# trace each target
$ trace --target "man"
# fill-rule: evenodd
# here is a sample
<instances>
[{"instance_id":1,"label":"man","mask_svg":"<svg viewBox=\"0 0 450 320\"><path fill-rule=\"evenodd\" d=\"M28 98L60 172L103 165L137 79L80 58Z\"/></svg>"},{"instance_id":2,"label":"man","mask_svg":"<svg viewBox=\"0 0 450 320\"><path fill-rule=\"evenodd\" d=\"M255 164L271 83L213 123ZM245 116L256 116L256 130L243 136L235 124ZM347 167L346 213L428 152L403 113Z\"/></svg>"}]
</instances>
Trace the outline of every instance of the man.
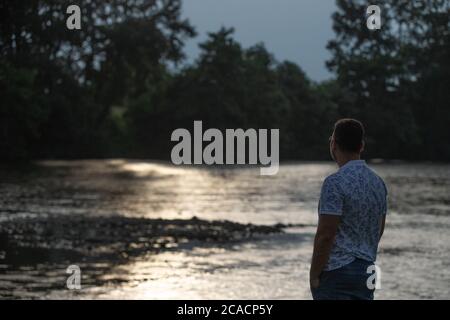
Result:
<instances>
[{"instance_id":1,"label":"man","mask_svg":"<svg viewBox=\"0 0 450 320\"><path fill-rule=\"evenodd\" d=\"M330 153L333 159L339 165L339 170L325 179L322 188L318 207L319 217L310 272L310 283L312 295L314 300L333 299L361 299L372 300L374 291L368 284L368 278L371 274L367 269L375 263L378 244L384 230L385 218L387 207L386 203L387 191L383 180L370 169L360 155L364 148L364 129L362 123L353 119L342 119L335 123L333 134L330 138Z\"/></svg>"}]
</instances>

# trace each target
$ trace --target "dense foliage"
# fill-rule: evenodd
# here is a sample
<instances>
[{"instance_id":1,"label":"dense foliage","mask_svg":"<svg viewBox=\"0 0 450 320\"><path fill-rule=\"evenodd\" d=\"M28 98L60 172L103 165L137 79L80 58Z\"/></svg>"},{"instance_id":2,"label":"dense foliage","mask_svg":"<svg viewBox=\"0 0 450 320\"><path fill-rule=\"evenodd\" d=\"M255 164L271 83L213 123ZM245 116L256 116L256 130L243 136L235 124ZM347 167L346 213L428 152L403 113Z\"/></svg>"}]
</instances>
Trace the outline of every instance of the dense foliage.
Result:
<instances>
[{"instance_id":1,"label":"dense foliage","mask_svg":"<svg viewBox=\"0 0 450 320\"><path fill-rule=\"evenodd\" d=\"M280 128L280 149L283 159L326 159L328 135L335 120L342 117L356 117L365 123L368 131L367 156L419 160L450 160L450 93L449 89L450 77L450 0L424 1L391 0L382 2L382 30L371 31L366 28L366 1L337 0L338 10L333 17L336 38L327 44L333 58L327 64L337 78L321 83L311 82L298 65L288 61L278 62L261 43L245 49L233 39L233 29L224 28L214 33L201 45L201 52L194 63L180 67L183 59L183 40L196 35L192 25L180 17L181 0L117 0L110 2L95 0L82 2L82 30L70 31L65 26L67 15L65 10L71 1L0 1L0 148L3 160L42 158L127 157L167 158L170 154L170 133L177 127L192 128L193 120L203 120L204 127L229 128Z\"/></svg>"}]
</instances>

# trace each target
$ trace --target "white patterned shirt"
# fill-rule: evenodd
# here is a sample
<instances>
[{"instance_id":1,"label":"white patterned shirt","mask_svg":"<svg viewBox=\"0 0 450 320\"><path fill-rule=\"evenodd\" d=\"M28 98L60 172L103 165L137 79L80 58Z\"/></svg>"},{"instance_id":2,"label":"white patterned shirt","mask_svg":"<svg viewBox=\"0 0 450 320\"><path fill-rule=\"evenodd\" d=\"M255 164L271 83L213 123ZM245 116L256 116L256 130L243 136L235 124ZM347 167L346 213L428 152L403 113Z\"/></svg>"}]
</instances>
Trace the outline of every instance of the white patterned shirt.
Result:
<instances>
[{"instance_id":1,"label":"white patterned shirt","mask_svg":"<svg viewBox=\"0 0 450 320\"><path fill-rule=\"evenodd\" d=\"M352 262L357 258L371 262L375 262L380 235L381 216L386 214L387 208L387 189L382 179L372 170L366 164L365 160L352 160L343 165L337 172L327 177L323 183L318 208L319 214L340 215L341 219L327 265L325 266L324 271L336 269Z\"/></svg>"}]
</instances>

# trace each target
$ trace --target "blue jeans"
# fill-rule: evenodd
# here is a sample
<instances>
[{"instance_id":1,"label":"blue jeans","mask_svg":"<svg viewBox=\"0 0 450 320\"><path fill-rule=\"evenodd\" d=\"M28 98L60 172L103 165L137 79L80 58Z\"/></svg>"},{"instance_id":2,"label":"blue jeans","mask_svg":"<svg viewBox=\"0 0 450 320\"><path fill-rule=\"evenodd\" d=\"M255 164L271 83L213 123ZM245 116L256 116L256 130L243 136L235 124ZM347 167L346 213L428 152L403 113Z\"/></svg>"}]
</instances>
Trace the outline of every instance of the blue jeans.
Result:
<instances>
[{"instance_id":1,"label":"blue jeans","mask_svg":"<svg viewBox=\"0 0 450 320\"><path fill-rule=\"evenodd\" d=\"M371 274L367 274L367 268L375 263L359 259L355 259L353 262L335 270L327 271L322 272L319 278L319 286L311 291L314 300L373 300L374 296L374 290L367 288L367 282L368 278Z\"/></svg>"}]
</instances>

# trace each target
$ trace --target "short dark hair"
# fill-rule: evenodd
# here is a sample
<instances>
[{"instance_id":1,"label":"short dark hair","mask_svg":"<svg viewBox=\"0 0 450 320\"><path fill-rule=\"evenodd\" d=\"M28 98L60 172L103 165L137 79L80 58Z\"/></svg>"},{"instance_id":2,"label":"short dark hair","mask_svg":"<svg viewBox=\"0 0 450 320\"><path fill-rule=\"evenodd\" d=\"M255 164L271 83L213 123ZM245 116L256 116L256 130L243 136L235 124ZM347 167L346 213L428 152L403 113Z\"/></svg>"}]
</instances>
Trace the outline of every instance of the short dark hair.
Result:
<instances>
[{"instance_id":1,"label":"short dark hair","mask_svg":"<svg viewBox=\"0 0 450 320\"><path fill-rule=\"evenodd\" d=\"M364 136L365 132L363 124L358 120L347 118L349 119L342 119L337 121L334 126L334 137L335 141L342 151L351 152L360 152L361 148L363 144Z\"/></svg>"}]
</instances>

